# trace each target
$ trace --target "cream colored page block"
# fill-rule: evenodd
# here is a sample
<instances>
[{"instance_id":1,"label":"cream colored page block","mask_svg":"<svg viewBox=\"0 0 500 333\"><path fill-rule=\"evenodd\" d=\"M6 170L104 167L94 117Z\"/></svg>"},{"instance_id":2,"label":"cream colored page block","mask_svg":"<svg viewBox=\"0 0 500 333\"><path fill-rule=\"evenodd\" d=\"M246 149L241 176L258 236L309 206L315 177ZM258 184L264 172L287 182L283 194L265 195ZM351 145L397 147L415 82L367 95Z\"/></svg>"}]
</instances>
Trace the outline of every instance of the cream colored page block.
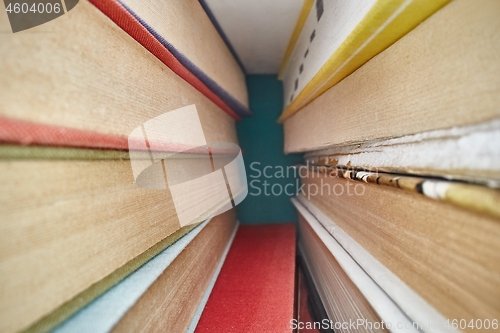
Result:
<instances>
[{"instance_id":1,"label":"cream colored page block","mask_svg":"<svg viewBox=\"0 0 500 333\"><path fill-rule=\"evenodd\" d=\"M207 225L180 254L116 325L111 332L187 332L189 326L216 269L237 225L235 211L231 210L219 216L214 217Z\"/></svg>"},{"instance_id":2,"label":"cream colored page block","mask_svg":"<svg viewBox=\"0 0 500 333\"><path fill-rule=\"evenodd\" d=\"M372 279L372 283L375 283L384 291L385 297L393 301L400 309L388 314L386 311L391 311L390 307L378 300L379 296L375 294L377 288L371 288L362 292L367 296L367 292L376 298L371 303L374 309L386 312L386 315L381 315L384 321L391 321L395 324L392 327L397 329L397 322L406 322L411 319L410 325L406 329L407 331L418 328L413 326L413 323L418 324L426 333L449 332L457 331L450 327L446 327L446 319L415 292L410 288L387 268L376 259L358 243L340 228L320 210L302 196L300 195L291 200L298 211L306 220L310 221L309 217L315 219L322 225L319 227L330 234L326 237L332 241L337 241L346 252L366 273ZM353 281L362 277L363 273L362 274L350 275ZM394 318L399 313L405 313L406 319L402 318ZM433 327L429 327L429 323L435 323Z\"/></svg>"},{"instance_id":3,"label":"cream colored page block","mask_svg":"<svg viewBox=\"0 0 500 333\"><path fill-rule=\"evenodd\" d=\"M0 4L0 31L9 31L0 35L0 116L109 134L128 136L133 129L150 119L169 111L193 104L197 107L207 142L220 141L237 142L233 119L193 87L179 77L96 8L86 1L80 1L76 7L66 14L54 20L23 32L12 34L6 13Z\"/></svg>"},{"instance_id":4,"label":"cream colored page block","mask_svg":"<svg viewBox=\"0 0 500 333\"><path fill-rule=\"evenodd\" d=\"M317 235L302 215L298 213L300 235L299 248L304 256L307 267L312 275L314 282L329 318L335 322L348 323L351 321L366 320L371 323L380 322L382 320L362 293L349 277L337 260L332 254L327 247ZM371 329L362 326L352 329L348 326L337 331L345 333L352 332L374 333L389 332L385 326Z\"/></svg>"},{"instance_id":5,"label":"cream colored page block","mask_svg":"<svg viewBox=\"0 0 500 333\"><path fill-rule=\"evenodd\" d=\"M333 221L372 255L446 318L452 319L457 318L464 319L468 322L472 319L494 319L500 317L500 269L498 265L500 261L500 226L497 219L428 198L418 193L413 193L375 184L357 183L349 180L316 175L302 179L306 193L309 187L314 194L314 183L322 193L310 196L309 201ZM328 194L328 189L339 192L340 187L344 190L341 195ZM360 184L363 188L363 195L354 195L354 189L361 193ZM476 330L468 328L464 331L472 332Z\"/></svg>"},{"instance_id":6,"label":"cream colored page block","mask_svg":"<svg viewBox=\"0 0 500 333\"><path fill-rule=\"evenodd\" d=\"M5 161L0 163L0 212L0 287L0 332L14 332L26 327L105 276L109 274L172 233L180 227L170 193L165 190L151 190L140 188L135 184L129 161Z\"/></svg>"},{"instance_id":7,"label":"cream colored page block","mask_svg":"<svg viewBox=\"0 0 500 333\"><path fill-rule=\"evenodd\" d=\"M285 152L290 153L321 149L331 146L401 136L425 131L469 124L490 120L500 115L500 2L495 0L482 0L478 1L456 0L444 7L390 47L372 59L352 74L323 94L284 123L285 141Z\"/></svg>"},{"instance_id":8,"label":"cream colored page block","mask_svg":"<svg viewBox=\"0 0 500 333\"><path fill-rule=\"evenodd\" d=\"M244 74L224 42L197 0L169 1L158 1L126 0L122 2L157 32L220 86L243 104L249 106Z\"/></svg>"}]
</instances>

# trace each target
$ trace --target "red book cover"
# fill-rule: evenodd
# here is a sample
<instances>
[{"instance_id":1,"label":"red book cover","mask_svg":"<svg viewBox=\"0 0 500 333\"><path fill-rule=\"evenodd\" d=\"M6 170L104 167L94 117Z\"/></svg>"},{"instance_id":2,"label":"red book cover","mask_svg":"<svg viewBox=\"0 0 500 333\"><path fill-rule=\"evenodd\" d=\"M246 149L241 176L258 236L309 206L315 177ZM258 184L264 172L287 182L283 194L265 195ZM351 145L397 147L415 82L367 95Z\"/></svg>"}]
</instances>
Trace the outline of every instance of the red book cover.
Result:
<instances>
[{"instance_id":1,"label":"red book cover","mask_svg":"<svg viewBox=\"0 0 500 333\"><path fill-rule=\"evenodd\" d=\"M267 332L271 333L292 332L291 323L294 317L294 295L296 240L296 229L294 224L282 224L279 225L241 226L238 231L196 329L196 333L209 332L227 333L232 332Z\"/></svg>"}]
</instances>

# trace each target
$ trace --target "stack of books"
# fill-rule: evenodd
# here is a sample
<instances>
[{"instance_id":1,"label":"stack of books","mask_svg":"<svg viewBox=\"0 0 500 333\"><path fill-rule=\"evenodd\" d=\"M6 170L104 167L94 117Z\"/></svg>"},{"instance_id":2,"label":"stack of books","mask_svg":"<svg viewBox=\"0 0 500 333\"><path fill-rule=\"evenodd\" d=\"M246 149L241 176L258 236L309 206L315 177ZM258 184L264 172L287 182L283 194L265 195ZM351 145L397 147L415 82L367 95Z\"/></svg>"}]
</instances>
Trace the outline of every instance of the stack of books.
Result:
<instances>
[{"instance_id":1,"label":"stack of books","mask_svg":"<svg viewBox=\"0 0 500 333\"><path fill-rule=\"evenodd\" d=\"M299 253L318 293L326 317L322 329L346 332L403 331L426 332L497 330L500 317L500 140L500 3L496 1L328 1L316 0L313 5L307 1L282 69L285 109L281 117L285 133L285 153L305 152L305 165L299 167L302 186L298 195L293 201L299 214Z\"/></svg>"},{"instance_id":2,"label":"stack of books","mask_svg":"<svg viewBox=\"0 0 500 333\"><path fill-rule=\"evenodd\" d=\"M218 194L211 186L196 192L179 193L166 184L165 166L186 157L197 157L190 149L220 143L237 146L235 121L249 114L245 76L198 1L63 1L62 15L25 31L12 33L14 15L31 15L10 4L0 8L0 182L1 231L0 236L0 332L61 332L160 331L179 332L194 329L238 227L233 203L238 199L234 191L224 210L218 210ZM225 176L229 183L222 186L226 197L232 175ZM217 162L210 153L209 166ZM175 176L167 172L169 185ZM159 167L159 173L149 169Z\"/></svg>"},{"instance_id":3,"label":"stack of books","mask_svg":"<svg viewBox=\"0 0 500 333\"><path fill-rule=\"evenodd\" d=\"M0 332L333 332L467 332L499 330L500 305L500 0L305 0L277 76L283 81L283 107L284 152L305 154L302 165L280 167L298 171L300 186L292 201L298 214L298 248L295 225L239 226L235 208L249 192L235 122L250 115L245 74L206 1L105 0L5 1L0 13Z\"/></svg>"}]
</instances>

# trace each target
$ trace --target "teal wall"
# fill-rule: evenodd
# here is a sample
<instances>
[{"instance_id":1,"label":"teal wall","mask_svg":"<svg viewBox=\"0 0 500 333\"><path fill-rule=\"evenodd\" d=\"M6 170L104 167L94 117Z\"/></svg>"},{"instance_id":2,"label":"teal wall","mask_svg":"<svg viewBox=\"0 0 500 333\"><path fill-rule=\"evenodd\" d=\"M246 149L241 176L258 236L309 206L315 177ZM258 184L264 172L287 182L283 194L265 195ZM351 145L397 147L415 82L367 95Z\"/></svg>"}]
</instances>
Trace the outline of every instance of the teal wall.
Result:
<instances>
[{"instance_id":1,"label":"teal wall","mask_svg":"<svg viewBox=\"0 0 500 333\"><path fill-rule=\"evenodd\" d=\"M282 110L282 100L283 92L281 82L273 75L249 75L247 81L250 107L254 115L237 123L238 137L242 149L249 186L249 194L237 208L239 221L243 224L272 223L292 222L297 220L295 211L290 201L290 196L284 193L285 185L292 184L286 187L288 193L296 193L296 180L290 167L287 177L286 167L300 163L303 155L283 155L283 126L276 121ZM266 173L270 178L266 177L263 173L265 166L271 166L266 169ZM253 162L253 168L259 171L250 169ZM284 192L277 196L281 190ZM263 182L267 182L267 186Z\"/></svg>"}]
</instances>

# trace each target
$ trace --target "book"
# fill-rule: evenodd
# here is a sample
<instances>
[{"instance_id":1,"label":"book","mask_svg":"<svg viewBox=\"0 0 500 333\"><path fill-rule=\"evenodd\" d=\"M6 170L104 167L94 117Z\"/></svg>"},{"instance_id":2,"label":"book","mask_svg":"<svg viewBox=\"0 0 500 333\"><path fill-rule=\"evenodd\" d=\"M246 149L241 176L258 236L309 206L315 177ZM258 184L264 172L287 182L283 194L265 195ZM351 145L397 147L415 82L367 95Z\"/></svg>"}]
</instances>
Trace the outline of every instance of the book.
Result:
<instances>
[{"instance_id":1,"label":"book","mask_svg":"<svg viewBox=\"0 0 500 333\"><path fill-rule=\"evenodd\" d=\"M299 251L304 260L306 266L317 289L328 316L327 320L323 319L317 328L346 331L377 332L401 329L396 326L402 324L407 331L418 332L404 312L392 300L351 257L340 244L335 241L322 226L296 199L293 203L298 211L300 232L299 245Z\"/></svg>"},{"instance_id":2,"label":"book","mask_svg":"<svg viewBox=\"0 0 500 333\"><path fill-rule=\"evenodd\" d=\"M306 162L310 165L317 165L330 166L347 170L354 168L379 172L399 173L410 175L426 177L433 176L453 180L460 180L484 185L495 188L500 187L500 151L495 143L500 139L500 119L496 118L490 121L464 126L459 126L446 129L428 131L396 138L362 142L355 144L348 144L325 149L307 152L305 156Z\"/></svg>"},{"instance_id":3,"label":"book","mask_svg":"<svg viewBox=\"0 0 500 333\"><path fill-rule=\"evenodd\" d=\"M190 325L196 325L196 311L204 306L204 299L210 281L216 278L229 248L237 228L234 209L202 223L172 245L166 249L93 302L57 327L53 332L70 332L81 331L104 332L129 330L133 328L152 330L167 328L172 331L187 331Z\"/></svg>"},{"instance_id":4,"label":"book","mask_svg":"<svg viewBox=\"0 0 500 333\"><path fill-rule=\"evenodd\" d=\"M208 142L224 141L236 142L234 119L191 85L181 78L101 12L98 8L86 1L82 1L64 16L19 34L2 34L0 52L2 59L0 70L4 75L0 78L0 115L3 119L60 127L66 131L73 130L110 135L116 140L126 140L133 129L152 118L187 105L195 104ZM37 144L38 137L46 133L42 130L31 133L25 137L9 138L12 143ZM0 30L9 31L6 12L0 11ZM127 149L122 146L101 145L94 143L93 148L104 148ZM17 133L26 124L22 123L13 130ZM72 142L66 142L65 146L74 146ZM231 138L225 137L224 133L231 133Z\"/></svg>"},{"instance_id":5,"label":"book","mask_svg":"<svg viewBox=\"0 0 500 333\"><path fill-rule=\"evenodd\" d=\"M298 267L296 281L296 315L292 324L292 329L296 328L298 333L331 333L333 330L320 326L324 319L329 320L319 295L313 281L310 273L306 266L304 258L298 252L297 263Z\"/></svg>"},{"instance_id":6,"label":"book","mask_svg":"<svg viewBox=\"0 0 500 333\"><path fill-rule=\"evenodd\" d=\"M295 252L295 234L296 230L293 224L274 225L240 226L231 248L196 328L195 332L292 332L291 324L294 314Z\"/></svg>"},{"instance_id":7,"label":"book","mask_svg":"<svg viewBox=\"0 0 500 333\"><path fill-rule=\"evenodd\" d=\"M210 1L157 2L148 0L64 0L61 12L38 15L29 29L12 23L27 13L25 4L6 2L0 9L0 204L3 213L0 225L0 332L85 332L136 331L211 332L215 331L324 332L376 331L447 332L495 329L500 315L500 226L500 149L500 98L499 1L481 0L475 4L465 0L359 0L305 0L295 28L291 31L299 1L262 4L217 3ZM273 175L285 188L272 187L271 195L287 199L289 185L297 185L298 196L292 200L298 214L298 231L293 224L238 227L235 208L249 192L238 136L257 135L265 128L258 119L238 134L235 122L250 114L246 82L253 82L251 104L270 111L283 111L272 97L283 97L285 109L279 121L284 122L285 153L304 153L302 166L278 165ZM271 38L292 35L282 66L283 89L253 89L264 81L247 77L225 35L235 42L240 32L247 34L235 44L250 72L265 72L276 64L287 38ZM269 140L255 161L264 168L260 175L269 179L266 159L281 142ZM284 169L298 171L297 183L290 184L282 177ZM246 41L260 40L265 30L263 42L243 45ZM256 44L266 52L250 52ZM303 271L297 274L297 253ZM270 200L262 192L258 200ZM282 19L276 13L290 13Z\"/></svg>"},{"instance_id":8,"label":"book","mask_svg":"<svg viewBox=\"0 0 500 333\"><path fill-rule=\"evenodd\" d=\"M131 14L137 21L175 57L178 62L190 72L219 98L233 111L240 116L247 116L251 113L248 109L248 99L243 70L239 66L198 1L194 0L172 3L165 3L130 0L120 2L116 1L116 6L123 6L127 13ZM128 27L129 23L122 25L119 17L114 21L132 34L144 47L148 48L148 42L143 38L138 38ZM93 3L106 13L110 13L104 2L94 1Z\"/></svg>"},{"instance_id":9,"label":"book","mask_svg":"<svg viewBox=\"0 0 500 333\"><path fill-rule=\"evenodd\" d=\"M387 139L429 131L486 122L500 116L498 110L500 85L499 26L498 19L499 3L495 1L483 1L477 4L459 0L446 5L406 35L291 117L284 121L285 143L285 152L289 153L316 150L335 146Z\"/></svg>"},{"instance_id":10,"label":"book","mask_svg":"<svg viewBox=\"0 0 500 333\"><path fill-rule=\"evenodd\" d=\"M156 54L151 53L90 2L82 1L68 13L54 20L20 33L11 34L7 14L0 10L0 31L10 31L1 36L0 120L0 162L2 191L0 198L3 211L0 261L2 290L0 330L8 332L47 327L59 322L90 302L189 230L179 219L179 210L170 191L142 187L134 170L134 161L142 161L144 165L187 149L190 143L211 144L218 142L237 143L234 117L164 63ZM189 109L194 103L196 121L190 124L175 122L163 123L162 132L180 140L172 142L153 141L160 137L153 131L149 141L141 141L162 149L137 151L130 147L130 133L175 110ZM190 223L200 222L216 208L203 194L191 198L191 204L207 208ZM117 9L118 1L108 1L99 3L106 8ZM158 180L148 174L139 180ZM226 183L222 189L227 197ZM210 199L217 197L212 191Z\"/></svg>"},{"instance_id":11,"label":"book","mask_svg":"<svg viewBox=\"0 0 500 333\"><path fill-rule=\"evenodd\" d=\"M2 191L0 202L3 209L1 244L2 256L0 261L2 298L1 304L4 329L9 332L27 326L39 320L77 295L157 244L180 228L179 218L170 191L141 188L135 184L129 160L114 160L5 160L0 162ZM195 205L206 201L202 195L190 201Z\"/></svg>"},{"instance_id":12,"label":"book","mask_svg":"<svg viewBox=\"0 0 500 333\"><path fill-rule=\"evenodd\" d=\"M317 218L326 221L323 216L336 223L325 223L325 228L334 235L340 228L391 273L374 275L377 284L388 291L393 273L396 281L401 281L417 296L409 298L407 293L388 293L406 313L413 313L413 319L421 325L428 325L427 319L418 316L426 315L424 311L410 309L423 301L447 319L462 318L468 322L472 319L493 320L498 317L498 277L496 263L499 259L498 238L500 231L497 217L476 212L432 199L421 194L375 183L362 183L328 174L312 172L302 178L304 190L301 200Z\"/></svg>"},{"instance_id":13,"label":"book","mask_svg":"<svg viewBox=\"0 0 500 333\"><path fill-rule=\"evenodd\" d=\"M248 98L245 84L244 73L235 60L219 34L211 23L209 18L198 1L191 0L172 4L132 0L126 0L121 2L166 40L186 58L192 62L203 72L243 105L248 106Z\"/></svg>"},{"instance_id":14,"label":"book","mask_svg":"<svg viewBox=\"0 0 500 333\"><path fill-rule=\"evenodd\" d=\"M355 2L349 1L330 1L316 0L313 6L305 4L303 10L303 16L308 15L304 23L300 18L297 24L302 26L298 37L292 39L282 64L279 76L283 80L284 92L284 105L285 109L280 120L288 118L337 83L360 67L367 61L388 47L450 1L446 0L434 1L384 1L368 0Z\"/></svg>"}]
</instances>

